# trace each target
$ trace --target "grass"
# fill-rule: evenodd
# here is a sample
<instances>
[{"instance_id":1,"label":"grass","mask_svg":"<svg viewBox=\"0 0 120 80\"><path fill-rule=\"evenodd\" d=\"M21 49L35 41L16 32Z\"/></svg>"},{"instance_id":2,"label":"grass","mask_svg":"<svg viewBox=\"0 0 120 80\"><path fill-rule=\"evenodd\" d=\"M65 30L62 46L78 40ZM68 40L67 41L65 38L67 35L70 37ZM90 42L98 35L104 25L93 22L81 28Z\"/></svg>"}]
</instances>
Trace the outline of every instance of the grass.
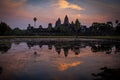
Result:
<instances>
[{"instance_id":1,"label":"grass","mask_svg":"<svg viewBox=\"0 0 120 80\"><path fill-rule=\"evenodd\" d=\"M7 39L12 38L76 38L76 36L0 36L0 39L5 38L9 38ZM77 36L77 38L90 39L115 39L120 40L120 36Z\"/></svg>"},{"instance_id":2,"label":"grass","mask_svg":"<svg viewBox=\"0 0 120 80\"><path fill-rule=\"evenodd\" d=\"M88 38L93 39L119 39L120 41L120 36L78 36L81 38L87 38L90 39Z\"/></svg>"}]
</instances>

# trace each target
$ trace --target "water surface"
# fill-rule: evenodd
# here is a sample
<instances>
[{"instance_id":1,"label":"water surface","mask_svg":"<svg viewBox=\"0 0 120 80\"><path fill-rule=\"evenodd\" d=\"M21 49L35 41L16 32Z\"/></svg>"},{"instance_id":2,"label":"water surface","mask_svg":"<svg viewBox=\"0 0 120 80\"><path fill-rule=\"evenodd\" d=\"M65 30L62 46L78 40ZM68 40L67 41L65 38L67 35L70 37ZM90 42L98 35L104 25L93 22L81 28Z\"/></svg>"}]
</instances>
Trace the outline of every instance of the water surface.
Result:
<instances>
[{"instance_id":1,"label":"water surface","mask_svg":"<svg viewBox=\"0 0 120 80\"><path fill-rule=\"evenodd\" d=\"M120 68L120 41L114 40L107 40L87 39L77 40L71 39L73 40L61 39L14 39L2 39L4 40L0 40L0 80L92 80L95 78L90 74L100 72L100 70L99 69L103 67L116 68Z\"/></svg>"}]
</instances>

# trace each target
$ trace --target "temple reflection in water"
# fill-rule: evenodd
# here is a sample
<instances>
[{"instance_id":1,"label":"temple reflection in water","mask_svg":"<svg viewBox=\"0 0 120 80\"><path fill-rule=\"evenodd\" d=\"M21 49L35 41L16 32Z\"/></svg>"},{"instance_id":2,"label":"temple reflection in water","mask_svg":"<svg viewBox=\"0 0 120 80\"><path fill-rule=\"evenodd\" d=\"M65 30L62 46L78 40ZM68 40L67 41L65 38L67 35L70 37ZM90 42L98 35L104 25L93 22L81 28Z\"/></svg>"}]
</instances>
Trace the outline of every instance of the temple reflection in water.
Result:
<instances>
[{"instance_id":1,"label":"temple reflection in water","mask_svg":"<svg viewBox=\"0 0 120 80\"><path fill-rule=\"evenodd\" d=\"M114 40L99 40L93 39L87 40L89 39L79 40L55 40L47 39L43 40L39 39L7 39L3 40L0 40L0 80L93 80L94 75L96 79L99 78L100 74L104 74L108 75L106 71L110 71L110 74L113 75L112 72L115 70L114 74L119 71L120 63L119 64L120 58L120 41ZM99 69L103 67L104 68L104 72L99 73ZM103 76L100 80L104 79L104 77Z\"/></svg>"},{"instance_id":2,"label":"temple reflection in water","mask_svg":"<svg viewBox=\"0 0 120 80\"><path fill-rule=\"evenodd\" d=\"M29 48L30 50L30 48L35 46L39 46L39 48L42 48L42 46L47 45L49 50L52 50L53 46L58 54L59 56L61 52L62 49L64 52L64 56L67 57L69 53L69 50L73 51L75 55L81 54L80 53L81 48L90 47L92 52L94 53L99 52L105 52L106 54L110 54L113 50L115 54L116 53L119 53L120 51L120 42L118 41L114 42L116 41L109 41L105 40L107 41L101 40L103 41L99 40L101 41L97 40L95 40L91 41L93 40L86 41L82 40L70 41L62 41L46 40L47 41L43 40L36 40L28 41L30 40L26 41L23 41L24 42L26 43ZM15 42L10 42L10 41L6 43L1 43L0 46L0 52L3 53L7 52L11 47L13 43L17 45L19 45L22 41L21 41Z\"/></svg>"}]
</instances>

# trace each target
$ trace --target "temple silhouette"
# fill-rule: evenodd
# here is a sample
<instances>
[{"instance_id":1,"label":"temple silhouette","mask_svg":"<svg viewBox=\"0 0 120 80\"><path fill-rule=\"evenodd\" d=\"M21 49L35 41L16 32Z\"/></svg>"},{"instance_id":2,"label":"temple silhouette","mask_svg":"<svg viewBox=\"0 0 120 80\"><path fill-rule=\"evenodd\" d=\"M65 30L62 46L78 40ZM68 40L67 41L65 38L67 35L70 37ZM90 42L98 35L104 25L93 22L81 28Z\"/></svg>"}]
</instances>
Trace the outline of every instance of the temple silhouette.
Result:
<instances>
[{"instance_id":1,"label":"temple silhouette","mask_svg":"<svg viewBox=\"0 0 120 80\"><path fill-rule=\"evenodd\" d=\"M55 22L55 26L53 27L52 23L49 23L47 28L43 28L42 25L39 25L38 29L37 27L36 29L33 25L32 27L31 24L28 24L27 30L27 34L32 35L41 35L39 34L44 35L46 35L44 34L49 35L49 34L52 35L58 34L59 35L64 34L68 35L74 33L75 35L77 31L78 32L85 33L83 32L87 31L87 27L85 25L81 25L81 24L77 18L74 24L73 20L70 24L68 16L66 15L64 19L63 25L60 18L57 18L59 19Z\"/></svg>"}]
</instances>

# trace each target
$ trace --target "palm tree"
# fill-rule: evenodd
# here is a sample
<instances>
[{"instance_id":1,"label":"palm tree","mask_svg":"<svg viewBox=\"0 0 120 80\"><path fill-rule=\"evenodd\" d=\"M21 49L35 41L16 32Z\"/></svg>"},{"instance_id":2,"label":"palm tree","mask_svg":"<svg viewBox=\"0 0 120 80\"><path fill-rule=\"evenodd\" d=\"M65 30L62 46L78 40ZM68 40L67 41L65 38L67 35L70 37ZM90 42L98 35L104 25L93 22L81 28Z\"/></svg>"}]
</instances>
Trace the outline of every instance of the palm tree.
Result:
<instances>
[{"instance_id":1,"label":"palm tree","mask_svg":"<svg viewBox=\"0 0 120 80\"><path fill-rule=\"evenodd\" d=\"M34 24L34 28L36 25L37 18L35 17L33 18Z\"/></svg>"},{"instance_id":2,"label":"palm tree","mask_svg":"<svg viewBox=\"0 0 120 80\"><path fill-rule=\"evenodd\" d=\"M119 21L120 20L115 20L116 27L118 25Z\"/></svg>"},{"instance_id":3,"label":"palm tree","mask_svg":"<svg viewBox=\"0 0 120 80\"><path fill-rule=\"evenodd\" d=\"M119 20L116 20L115 23L118 24L119 22Z\"/></svg>"}]
</instances>

